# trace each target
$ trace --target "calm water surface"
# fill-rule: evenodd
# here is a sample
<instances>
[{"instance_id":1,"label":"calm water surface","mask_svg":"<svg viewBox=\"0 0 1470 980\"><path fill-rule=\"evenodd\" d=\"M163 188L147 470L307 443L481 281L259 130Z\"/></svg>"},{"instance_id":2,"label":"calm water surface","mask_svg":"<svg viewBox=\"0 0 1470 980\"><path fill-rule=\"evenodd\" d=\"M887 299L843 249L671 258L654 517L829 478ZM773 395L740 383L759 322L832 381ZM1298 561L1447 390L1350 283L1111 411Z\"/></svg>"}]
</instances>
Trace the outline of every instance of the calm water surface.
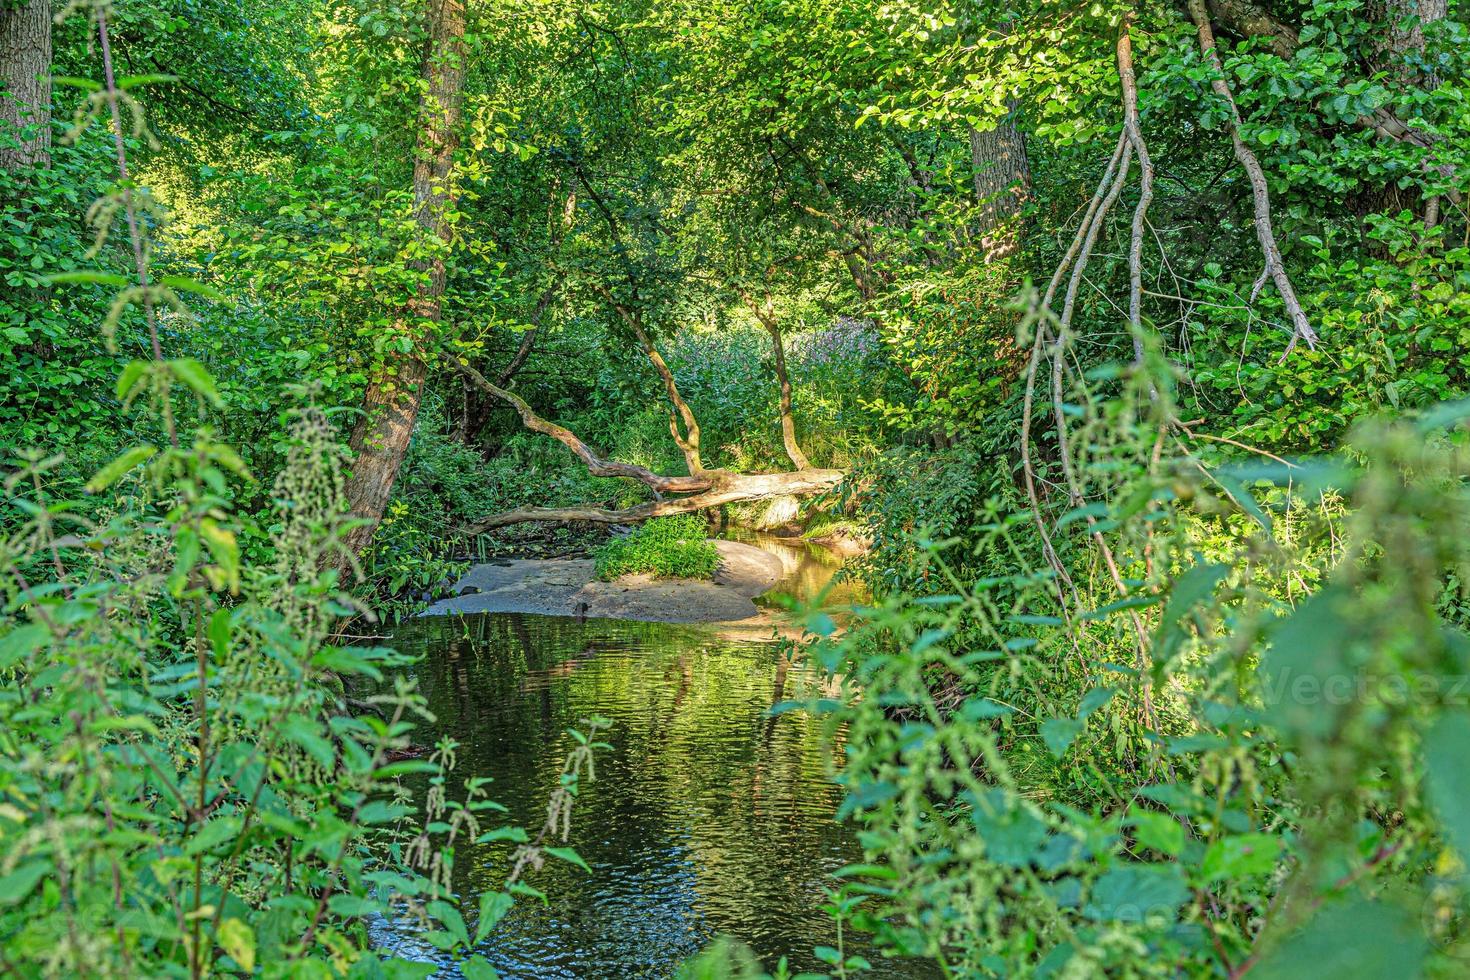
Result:
<instances>
[{"instance_id":1,"label":"calm water surface","mask_svg":"<svg viewBox=\"0 0 1470 980\"><path fill-rule=\"evenodd\" d=\"M573 815L572 844L591 865L592 875L552 860L530 880L550 896L550 907L522 899L481 951L505 977L663 977L721 933L744 941L771 968L783 954L798 968L815 968L811 947L835 944L835 928L820 907L829 873L862 857L851 833L832 819L841 797L828 778L829 764L819 722L798 712L770 716L772 704L813 694L823 682L814 670L788 661L774 642L751 642L705 628L508 614L423 618L396 631L395 646L426 655L415 672L438 720L437 731L461 742L458 773L492 776L491 797L509 808L508 822L537 827L571 742L565 730L596 714L612 720L594 783L584 785ZM454 885L471 910L482 890L500 887L507 871L504 846L460 847ZM822 587L836 563L806 549L785 549L789 572L779 591L803 594ZM877 962L880 977L920 976L902 964ZM388 941L406 954L417 948L411 935L397 935Z\"/></svg>"}]
</instances>

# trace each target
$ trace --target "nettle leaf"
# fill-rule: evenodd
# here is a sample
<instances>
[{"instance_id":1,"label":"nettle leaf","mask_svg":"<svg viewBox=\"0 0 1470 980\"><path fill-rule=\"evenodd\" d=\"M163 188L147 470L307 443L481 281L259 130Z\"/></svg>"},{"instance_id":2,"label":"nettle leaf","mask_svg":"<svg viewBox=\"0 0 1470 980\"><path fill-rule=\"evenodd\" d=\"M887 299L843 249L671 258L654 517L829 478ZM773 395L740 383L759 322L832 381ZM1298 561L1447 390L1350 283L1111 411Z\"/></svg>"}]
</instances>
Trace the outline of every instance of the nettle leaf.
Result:
<instances>
[{"instance_id":1,"label":"nettle leaf","mask_svg":"<svg viewBox=\"0 0 1470 980\"><path fill-rule=\"evenodd\" d=\"M153 362L142 360L132 360L120 373L116 388L116 394L119 400L126 401L143 378L153 366Z\"/></svg>"},{"instance_id":2,"label":"nettle leaf","mask_svg":"<svg viewBox=\"0 0 1470 980\"><path fill-rule=\"evenodd\" d=\"M1063 756L1084 728L1084 722L1074 718L1048 718L1041 723L1040 734L1049 751L1057 758Z\"/></svg>"},{"instance_id":3,"label":"nettle leaf","mask_svg":"<svg viewBox=\"0 0 1470 980\"><path fill-rule=\"evenodd\" d=\"M157 451L155 447L146 445L132 447L96 472L84 487L90 492L96 493L106 489L118 481L130 471L153 457Z\"/></svg>"},{"instance_id":4,"label":"nettle leaf","mask_svg":"<svg viewBox=\"0 0 1470 980\"><path fill-rule=\"evenodd\" d=\"M1206 852L1201 867L1201 872L1207 881L1235 880L1242 878L1267 874L1274 869L1282 849L1282 841L1274 835L1262 833L1251 833L1219 839L1212 843Z\"/></svg>"},{"instance_id":5,"label":"nettle leaf","mask_svg":"<svg viewBox=\"0 0 1470 980\"><path fill-rule=\"evenodd\" d=\"M1127 864L1104 873L1094 882L1089 901L1083 911L1088 918L1101 921L1141 922L1159 916L1174 918L1179 908L1189 897L1190 891L1180 868L1173 864Z\"/></svg>"},{"instance_id":6,"label":"nettle leaf","mask_svg":"<svg viewBox=\"0 0 1470 980\"><path fill-rule=\"evenodd\" d=\"M1131 815L1129 822L1133 826L1135 836L1139 844L1168 856L1177 857L1183 849L1185 838L1185 829L1179 819L1169 814L1149 811L1142 811Z\"/></svg>"},{"instance_id":7,"label":"nettle leaf","mask_svg":"<svg viewBox=\"0 0 1470 980\"><path fill-rule=\"evenodd\" d=\"M1428 796L1440 823L1444 835L1459 853L1463 861L1470 862L1470 776L1470 713L1456 711L1443 714L1436 720L1424 740L1425 773Z\"/></svg>"},{"instance_id":8,"label":"nettle leaf","mask_svg":"<svg viewBox=\"0 0 1470 980\"><path fill-rule=\"evenodd\" d=\"M572 847L545 847L544 853L560 860L577 866L591 874L592 869L586 862Z\"/></svg>"},{"instance_id":9,"label":"nettle leaf","mask_svg":"<svg viewBox=\"0 0 1470 980\"><path fill-rule=\"evenodd\" d=\"M132 88L153 84L175 82L179 80L177 76L166 74L144 74L140 75L123 76L117 79L116 87L121 90L126 91ZM169 277L164 277L166 282Z\"/></svg>"},{"instance_id":10,"label":"nettle leaf","mask_svg":"<svg viewBox=\"0 0 1470 980\"><path fill-rule=\"evenodd\" d=\"M190 856L208 853L228 841L232 841L239 835L242 825L241 818L233 816L215 818L207 822L189 839L184 848L184 852Z\"/></svg>"},{"instance_id":11,"label":"nettle leaf","mask_svg":"<svg viewBox=\"0 0 1470 980\"><path fill-rule=\"evenodd\" d=\"M14 905L26 898L35 887L52 869L51 863L44 860L34 860L21 865L14 871L0 878L0 905Z\"/></svg>"},{"instance_id":12,"label":"nettle leaf","mask_svg":"<svg viewBox=\"0 0 1470 980\"><path fill-rule=\"evenodd\" d=\"M28 623L19 626L0 637L0 669L5 669L28 657L51 640L51 631L39 623Z\"/></svg>"},{"instance_id":13,"label":"nettle leaf","mask_svg":"<svg viewBox=\"0 0 1470 980\"><path fill-rule=\"evenodd\" d=\"M130 284L127 278L119 274L90 271L73 271L56 273L43 277L42 281L47 284L79 284L102 285L114 288L125 288Z\"/></svg>"},{"instance_id":14,"label":"nettle leaf","mask_svg":"<svg viewBox=\"0 0 1470 980\"><path fill-rule=\"evenodd\" d=\"M256 952L256 936L250 926L238 918L230 917L221 922L217 931L216 940L225 953L238 964L241 969L247 973L254 971Z\"/></svg>"},{"instance_id":15,"label":"nettle leaf","mask_svg":"<svg viewBox=\"0 0 1470 980\"><path fill-rule=\"evenodd\" d=\"M1317 914L1305 927L1276 946L1250 971L1255 980L1296 980L1303 977L1331 977L1345 980L1419 977L1420 967L1429 945L1416 916L1402 908L1384 903L1361 900L1326 908Z\"/></svg>"},{"instance_id":16,"label":"nettle leaf","mask_svg":"<svg viewBox=\"0 0 1470 980\"><path fill-rule=\"evenodd\" d=\"M481 894L479 902L479 916L476 925L474 943L477 947L491 932L506 914L514 907L515 901L513 896L505 892L492 891Z\"/></svg>"},{"instance_id":17,"label":"nettle leaf","mask_svg":"<svg viewBox=\"0 0 1470 980\"><path fill-rule=\"evenodd\" d=\"M1186 615L1198 605L1214 593L1215 589L1230 571L1224 564L1199 564L1190 568L1176 579L1170 592L1155 635L1154 663L1161 669L1178 650L1187 636Z\"/></svg>"},{"instance_id":18,"label":"nettle leaf","mask_svg":"<svg viewBox=\"0 0 1470 980\"><path fill-rule=\"evenodd\" d=\"M460 971L467 980L497 980L500 976L493 966L483 956L475 955L460 965Z\"/></svg>"},{"instance_id":19,"label":"nettle leaf","mask_svg":"<svg viewBox=\"0 0 1470 980\"><path fill-rule=\"evenodd\" d=\"M177 379L217 409L224 404L212 376L202 363L194 359L182 358L166 362L170 370Z\"/></svg>"},{"instance_id":20,"label":"nettle leaf","mask_svg":"<svg viewBox=\"0 0 1470 980\"><path fill-rule=\"evenodd\" d=\"M449 903L442 901L428 902L425 908L429 915L436 919L455 940L465 947L471 946L468 932L462 916L458 909Z\"/></svg>"},{"instance_id":21,"label":"nettle leaf","mask_svg":"<svg viewBox=\"0 0 1470 980\"><path fill-rule=\"evenodd\" d=\"M224 294L214 287L189 277L172 275L161 277L161 283L170 288L196 294L215 301L223 302L227 299Z\"/></svg>"}]
</instances>

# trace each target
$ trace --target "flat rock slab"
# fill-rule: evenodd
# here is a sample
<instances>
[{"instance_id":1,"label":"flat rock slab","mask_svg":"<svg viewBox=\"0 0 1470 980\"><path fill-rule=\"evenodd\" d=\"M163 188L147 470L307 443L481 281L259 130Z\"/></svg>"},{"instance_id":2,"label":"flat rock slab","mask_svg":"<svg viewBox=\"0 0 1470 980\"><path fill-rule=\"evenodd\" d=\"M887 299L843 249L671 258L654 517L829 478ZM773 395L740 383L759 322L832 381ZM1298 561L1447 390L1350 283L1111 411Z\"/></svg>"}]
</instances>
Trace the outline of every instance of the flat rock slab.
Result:
<instances>
[{"instance_id":1,"label":"flat rock slab","mask_svg":"<svg viewBox=\"0 0 1470 980\"><path fill-rule=\"evenodd\" d=\"M451 589L456 595L433 603L420 615L435 615L510 612L678 623L731 622L758 616L759 611L752 599L770 589L782 577L783 565L777 556L751 545L721 540L714 542L722 558L712 581L685 579L656 579L646 575L630 575L611 582L595 581L595 563L591 560L521 560L473 565Z\"/></svg>"}]
</instances>

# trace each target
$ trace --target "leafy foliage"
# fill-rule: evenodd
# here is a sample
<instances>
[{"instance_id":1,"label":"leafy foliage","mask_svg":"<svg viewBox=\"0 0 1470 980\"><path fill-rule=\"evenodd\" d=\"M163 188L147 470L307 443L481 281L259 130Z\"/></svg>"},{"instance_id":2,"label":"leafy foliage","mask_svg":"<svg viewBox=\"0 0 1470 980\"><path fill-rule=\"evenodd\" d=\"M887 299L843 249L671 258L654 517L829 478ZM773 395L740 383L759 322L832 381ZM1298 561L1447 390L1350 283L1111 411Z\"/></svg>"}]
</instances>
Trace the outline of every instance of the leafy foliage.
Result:
<instances>
[{"instance_id":1,"label":"leafy foliage","mask_svg":"<svg viewBox=\"0 0 1470 980\"><path fill-rule=\"evenodd\" d=\"M624 575L646 573L665 578L710 578L719 564L719 551L707 538L708 529L705 520L697 515L689 514L654 519L636 527L625 535L613 538L594 550L596 577L602 580L611 580Z\"/></svg>"}]
</instances>

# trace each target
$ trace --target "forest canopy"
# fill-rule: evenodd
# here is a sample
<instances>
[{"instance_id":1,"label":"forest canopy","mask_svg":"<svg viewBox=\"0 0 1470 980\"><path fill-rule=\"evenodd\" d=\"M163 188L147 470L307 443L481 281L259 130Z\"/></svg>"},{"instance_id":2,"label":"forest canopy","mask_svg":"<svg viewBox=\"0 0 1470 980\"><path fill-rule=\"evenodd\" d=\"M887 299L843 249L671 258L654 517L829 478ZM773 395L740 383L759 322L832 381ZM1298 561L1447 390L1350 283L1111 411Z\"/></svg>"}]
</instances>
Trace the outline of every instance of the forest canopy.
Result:
<instances>
[{"instance_id":1,"label":"forest canopy","mask_svg":"<svg viewBox=\"0 0 1470 980\"><path fill-rule=\"evenodd\" d=\"M842 572L871 598L841 621L809 609L795 654L828 672L835 695L793 705L829 725L843 820L857 829L866 858L832 883L831 915L881 953L959 976L1459 976L1467 953L1470 543L1470 71L1470 24L1459 0L1185 0L1169 3L713 0L0 0L0 583L0 972L24 976L425 976L378 945L372 923L412 917L467 978L495 975L482 953L547 856L575 864L564 823L605 735L588 720L540 832L500 826L479 774L456 773L453 744L413 754L432 723L399 653L353 641L440 596L472 560L597 552L609 568L665 518L702 576L718 561L690 529L744 525L861 549ZM490 839L516 849L508 878L470 902L449 887L455 842ZM785 969L719 946L688 970L740 976ZM873 958L823 946L811 955L836 977L862 974Z\"/></svg>"}]
</instances>

